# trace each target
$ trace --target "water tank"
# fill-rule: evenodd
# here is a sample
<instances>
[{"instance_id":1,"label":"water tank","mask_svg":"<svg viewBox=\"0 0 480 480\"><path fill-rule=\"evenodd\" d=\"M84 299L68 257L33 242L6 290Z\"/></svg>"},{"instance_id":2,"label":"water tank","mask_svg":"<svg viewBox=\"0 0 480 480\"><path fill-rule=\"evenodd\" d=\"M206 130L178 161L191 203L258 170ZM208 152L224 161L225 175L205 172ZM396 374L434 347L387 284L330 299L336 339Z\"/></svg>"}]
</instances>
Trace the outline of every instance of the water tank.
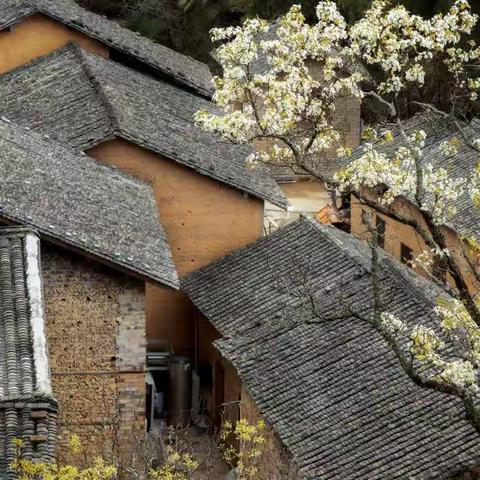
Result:
<instances>
[{"instance_id":1,"label":"water tank","mask_svg":"<svg viewBox=\"0 0 480 480\"><path fill-rule=\"evenodd\" d=\"M192 379L192 374L190 358L182 356L171 356L169 366L169 416L170 424L176 427L184 427L189 424L191 415Z\"/></svg>"}]
</instances>

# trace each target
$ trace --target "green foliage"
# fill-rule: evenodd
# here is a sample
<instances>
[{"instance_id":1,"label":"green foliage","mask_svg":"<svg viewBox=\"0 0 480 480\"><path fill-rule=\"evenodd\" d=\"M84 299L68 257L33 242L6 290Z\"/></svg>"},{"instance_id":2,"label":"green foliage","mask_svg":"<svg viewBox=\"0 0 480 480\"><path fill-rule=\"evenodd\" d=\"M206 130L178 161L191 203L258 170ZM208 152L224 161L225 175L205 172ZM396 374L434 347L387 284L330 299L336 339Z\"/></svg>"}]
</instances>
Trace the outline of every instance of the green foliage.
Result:
<instances>
[{"instance_id":1,"label":"green foliage","mask_svg":"<svg viewBox=\"0 0 480 480\"><path fill-rule=\"evenodd\" d=\"M113 0L78 0L84 7L119 20L129 28L155 41L205 62L212 63L210 55L212 47L209 35L210 28L221 27L239 24L245 18L258 16L265 19L272 20L283 14L294 4L300 4L307 20L313 22L315 18L315 8L319 0L125 0L121 2ZM414 13L428 17L440 11L444 11L451 6L453 0L394 0L392 4L403 4ZM336 0L343 14L350 23L356 21L370 4L372 0ZM480 14L480 2L471 2L473 10ZM479 31L476 38L480 38Z\"/></svg>"}]
</instances>

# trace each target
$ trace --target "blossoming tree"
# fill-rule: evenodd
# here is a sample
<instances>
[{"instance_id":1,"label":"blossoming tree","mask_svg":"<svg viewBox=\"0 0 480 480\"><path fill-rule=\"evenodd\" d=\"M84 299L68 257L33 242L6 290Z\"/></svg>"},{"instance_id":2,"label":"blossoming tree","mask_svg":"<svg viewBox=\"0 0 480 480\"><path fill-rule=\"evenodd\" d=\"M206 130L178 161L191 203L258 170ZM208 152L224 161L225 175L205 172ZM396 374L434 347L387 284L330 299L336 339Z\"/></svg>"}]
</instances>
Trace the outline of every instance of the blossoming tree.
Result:
<instances>
[{"instance_id":1,"label":"blossoming tree","mask_svg":"<svg viewBox=\"0 0 480 480\"><path fill-rule=\"evenodd\" d=\"M214 101L221 109L197 112L196 120L205 129L236 143L253 145L256 150L245 160L252 168L264 164L298 167L340 191L354 194L359 201L389 217L412 226L428 248L418 259L418 263L439 262L455 286L439 300L435 312L440 320L436 329L416 324L414 319L400 319L378 305L373 316L369 319L391 344L408 373L424 385L445 391L463 398L476 427L480 431L476 402L479 392L480 354L480 305L465 280L462 264L465 260L480 285L480 274L462 252L449 250L443 227L455 216L459 196L468 194L474 209L480 205L480 169L474 165L462 176L451 176L447 169L436 167L425 155L426 130L406 127L405 121L411 112L421 112L424 117L446 119L457 128L460 141L479 151L480 146L471 117L478 108L480 49L469 37L478 20L466 0L457 0L448 12L426 19L412 14L401 6L393 7L383 0L375 0L361 19L349 27L333 1L321 1L317 8L318 21L313 26L306 23L299 6L295 6L272 26L260 19L250 19L241 26L212 30L212 40L221 43L215 54L222 68L222 76L215 78ZM377 115L375 126L367 129L363 155L347 160L351 152L340 147L341 133L334 120L339 99L353 97L370 104ZM321 158L332 156L336 149L345 166L338 171L333 182L323 176ZM392 209L393 202L401 198L413 203L420 216ZM386 154L377 146L393 142L393 127L403 140L401 146ZM442 143L439 154L448 157L458 152L458 140ZM373 268L379 254L372 248ZM442 89L430 88L442 78ZM376 233L372 230L372 246L376 246Z\"/></svg>"}]
</instances>

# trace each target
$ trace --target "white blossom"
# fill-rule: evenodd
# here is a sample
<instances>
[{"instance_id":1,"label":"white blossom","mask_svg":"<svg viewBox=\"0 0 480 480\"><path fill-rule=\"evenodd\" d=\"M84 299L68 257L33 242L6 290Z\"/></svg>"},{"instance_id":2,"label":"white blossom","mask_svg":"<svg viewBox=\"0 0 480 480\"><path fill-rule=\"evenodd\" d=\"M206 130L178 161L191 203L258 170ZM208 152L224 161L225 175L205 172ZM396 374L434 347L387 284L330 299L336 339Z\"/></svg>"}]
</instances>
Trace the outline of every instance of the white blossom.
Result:
<instances>
[{"instance_id":1,"label":"white blossom","mask_svg":"<svg viewBox=\"0 0 480 480\"><path fill-rule=\"evenodd\" d=\"M382 312L381 317L382 327L390 334L395 334L404 332L406 329L406 325L397 317L393 314L388 312Z\"/></svg>"},{"instance_id":2,"label":"white blossom","mask_svg":"<svg viewBox=\"0 0 480 480\"><path fill-rule=\"evenodd\" d=\"M433 329L422 325L416 325L413 329L410 336L411 341L411 345L410 349L413 356L420 361L425 361L436 362L438 358L438 350L444 347L444 343Z\"/></svg>"},{"instance_id":3,"label":"white blossom","mask_svg":"<svg viewBox=\"0 0 480 480\"><path fill-rule=\"evenodd\" d=\"M449 157L457 154L458 153L458 149L456 143L456 142L449 140L450 141L445 141L440 144L440 150L445 157Z\"/></svg>"},{"instance_id":4,"label":"white blossom","mask_svg":"<svg viewBox=\"0 0 480 480\"><path fill-rule=\"evenodd\" d=\"M433 262L435 258L445 258L450 256L450 252L447 248L441 249L438 247L431 249L423 250L412 259L411 266L414 268L420 268L428 272L432 266Z\"/></svg>"},{"instance_id":5,"label":"white blossom","mask_svg":"<svg viewBox=\"0 0 480 480\"><path fill-rule=\"evenodd\" d=\"M443 381L463 390L470 390L477 394L478 391L477 376L473 365L468 360L456 360L451 362L446 362L443 364L443 368L439 376Z\"/></svg>"},{"instance_id":6,"label":"white blossom","mask_svg":"<svg viewBox=\"0 0 480 480\"><path fill-rule=\"evenodd\" d=\"M480 151L480 139L476 138L478 139L475 139L472 143L473 148L474 148L478 151Z\"/></svg>"},{"instance_id":7,"label":"white blossom","mask_svg":"<svg viewBox=\"0 0 480 480\"><path fill-rule=\"evenodd\" d=\"M350 163L350 165L336 174L335 178L339 185L339 189L343 191L351 189L358 191L367 188L388 187L387 191L381 196L381 201L388 206L396 197L403 196L408 196L414 186L415 180L412 157L407 149L400 149L396 159L392 159L388 156L379 152L374 148L374 144L370 143L365 145L364 150L364 154L359 158Z\"/></svg>"},{"instance_id":8,"label":"white blossom","mask_svg":"<svg viewBox=\"0 0 480 480\"><path fill-rule=\"evenodd\" d=\"M480 66L480 48L469 38L478 20L466 0L456 0L446 13L427 18L412 14L403 6L393 6L385 0L374 0L361 19L349 27L333 1L320 1L316 10L318 21L309 26L297 4L279 19L273 31L267 21L255 18L247 20L242 26L211 30L212 40L219 43L215 56L222 69L222 75L214 78L215 90L213 101L219 108L197 112L195 119L202 128L235 143L253 145L257 150L246 158L246 167L253 168L265 164L294 166L307 159L336 154L345 159L352 153L342 143L342 131L335 120L338 101L346 97L361 99L368 94L385 107L389 120L397 121L403 142L396 148L391 128L366 128L362 135L365 144L360 154L334 176L340 190L348 192L374 191L382 205L389 206L397 198L408 199L438 225L448 224L454 219L461 196L467 193L480 209L480 166L472 174L454 175L446 168L436 168L426 151L427 134L422 128L403 132L401 119L392 100L413 91L422 93L431 66L438 65L450 81L453 97L457 103L478 101L480 81L471 66ZM404 337L406 347L416 363L426 366L430 380L453 386L460 390L478 393L477 370L480 364L480 332L464 305L457 300L439 302L433 313L441 319L437 330L419 324L409 331L404 323L392 313L382 312L380 328L387 334ZM451 260L450 251L438 247L421 252L413 261L414 266L430 268L433 257ZM451 158L459 152L462 143L454 137L443 142L432 154ZM374 72L368 91L363 90L363 75L356 68L359 64ZM458 358L446 360L442 354L446 341L453 343L459 353ZM480 138L472 142L473 148L480 151ZM391 143L387 153L378 146ZM262 67L258 68L260 55Z\"/></svg>"},{"instance_id":9,"label":"white blossom","mask_svg":"<svg viewBox=\"0 0 480 480\"><path fill-rule=\"evenodd\" d=\"M467 190L476 208L480 208L480 163L478 163L473 174L471 179L467 182Z\"/></svg>"},{"instance_id":10,"label":"white blossom","mask_svg":"<svg viewBox=\"0 0 480 480\"><path fill-rule=\"evenodd\" d=\"M425 80L425 70L420 65L416 64L406 70L405 76L407 81L416 83L422 86Z\"/></svg>"}]
</instances>

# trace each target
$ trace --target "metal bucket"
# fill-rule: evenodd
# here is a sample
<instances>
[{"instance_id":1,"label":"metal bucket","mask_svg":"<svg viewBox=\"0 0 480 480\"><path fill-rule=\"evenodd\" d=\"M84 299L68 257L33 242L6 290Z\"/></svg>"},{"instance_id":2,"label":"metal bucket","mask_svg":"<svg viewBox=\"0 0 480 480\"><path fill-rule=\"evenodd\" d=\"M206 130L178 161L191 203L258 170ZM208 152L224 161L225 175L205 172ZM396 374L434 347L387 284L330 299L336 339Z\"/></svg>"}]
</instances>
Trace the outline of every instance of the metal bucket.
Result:
<instances>
[{"instance_id":1,"label":"metal bucket","mask_svg":"<svg viewBox=\"0 0 480 480\"><path fill-rule=\"evenodd\" d=\"M174 356L170 358L169 369L169 420L170 424L176 427L185 427L190 423L191 413L192 383L192 369L189 357L179 356Z\"/></svg>"}]
</instances>

